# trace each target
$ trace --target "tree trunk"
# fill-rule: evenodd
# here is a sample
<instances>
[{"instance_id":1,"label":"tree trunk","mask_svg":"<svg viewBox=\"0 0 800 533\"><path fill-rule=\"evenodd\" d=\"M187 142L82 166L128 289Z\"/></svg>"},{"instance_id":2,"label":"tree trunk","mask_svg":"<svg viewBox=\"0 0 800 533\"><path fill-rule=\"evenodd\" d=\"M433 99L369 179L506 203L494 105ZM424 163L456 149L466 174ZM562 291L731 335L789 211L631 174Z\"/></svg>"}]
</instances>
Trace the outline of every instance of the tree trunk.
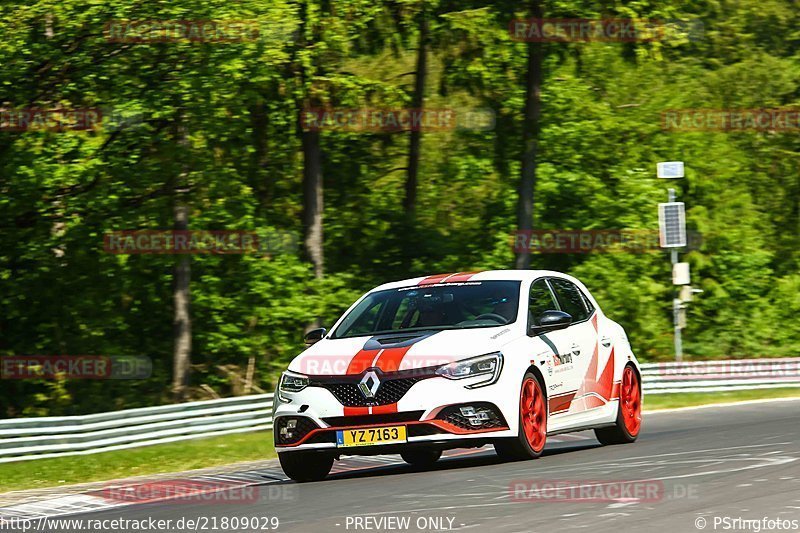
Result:
<instances>
[{"instance_id":1,"label":"tree trunk","mask_svg":"<svg viewBox=\"0 0 800 533\"><path fill-rule=\"evenodd\" d=\"M302 143L304 164L303 187L304 226L305 230L304 245L306 254L313 264L316 278L322 278L324 271L323 231L323 181L321 163L320 132L316 131L302 131Z\"/></svg>"},{"instance_id":2,"label":"tree trunk","mask_svg":"<svg viewBox=\"0 0 800 533\"><path fill-rule=\"evenodd\" d=\"M272 198L273 186L272 174L268 170L268 140L267 136L269 121L265 100L260 98L249 107L252 130L252 145L253 149L249 169L250 183L257 196L261 209L267 209Z\"/></svg>"},{"instance_id":3,"label":"tree trunk","mask_svg":"<svg viewBox=\"0 0 800 533\"><path fill-rule=\"evenodd\" d=\"M424 105L424 95L427 70L427 51L429 30L427 17L423 6L420 16L419 39L415 76L414 92L412 96L412 112L421 113ZM403 207L406 214L412 215L416 207L421 138L422 132L420 127L411 129L410 136L409 155Z\"/></svg>"},{"instance_id":4,"label":"tree trunk","mask_svg":"<svg viewBox=\"0 0 800 533\"><path fill-rule=\"evenodd\" d=\"M190 261L188 255L181 255L177 265L174 270L174 324L173 385L173 396L176 401L184 400L189 382L190 361L192 343L190 304ZM174 213L174 230L184 231L188 229L188 212L187 207L176 202Z\"/></svg>"},{"instance_id":5,"label":"tree trunk","mask_svg":"<svg viewBox=\"0 0 800 533\"><path fill-rule=\"evenodd\" d=\"M523 149L521 161L521 177L518 189L517 226L520 231L533 229L534 215L533 209L536 178L538 144L540 127L542 70L544 52L542 43L530 41L527 45L527 68L524 119L522 131L523 137ZM526 269L530 267L530 250L522 250L517 253L515 265L517 269ZM532 0L530 17L543 19L543 12L541 0Z\"/></svg>"}]
</instances>

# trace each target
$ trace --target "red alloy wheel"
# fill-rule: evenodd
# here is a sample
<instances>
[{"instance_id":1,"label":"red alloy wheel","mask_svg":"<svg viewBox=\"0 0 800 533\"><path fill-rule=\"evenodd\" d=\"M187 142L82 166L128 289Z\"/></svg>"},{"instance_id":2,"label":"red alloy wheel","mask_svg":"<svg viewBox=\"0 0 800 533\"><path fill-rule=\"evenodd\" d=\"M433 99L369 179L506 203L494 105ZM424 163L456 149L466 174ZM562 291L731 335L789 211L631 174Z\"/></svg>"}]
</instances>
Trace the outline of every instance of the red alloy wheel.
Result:
<instances>
[{"instance_id":1,"label":"red alloy wheel","mask_svg":"<svg viewBox=\"0 0 800 533\"><path fill-rule=\"evenodd\" d=\"M641 425L642 420L641 409L641 394L638 379L635 372L632 367L627 366L624 371L620 395L622 416L628 433L634 438L638 435Z\"/></svg>"},{"instance_id":2,"label":"red alloy wheel","mask_svg":"<svg viewBox=\"0 0 800 533\"><path fill-rule=\"evenodd\" d=\"M523 382L520 408L523 430L528 443L535 453L541 452L545 445L546 437L547 415L545 407L544 397L537 379L529 378Z\"/></svg>"}]
</instances>

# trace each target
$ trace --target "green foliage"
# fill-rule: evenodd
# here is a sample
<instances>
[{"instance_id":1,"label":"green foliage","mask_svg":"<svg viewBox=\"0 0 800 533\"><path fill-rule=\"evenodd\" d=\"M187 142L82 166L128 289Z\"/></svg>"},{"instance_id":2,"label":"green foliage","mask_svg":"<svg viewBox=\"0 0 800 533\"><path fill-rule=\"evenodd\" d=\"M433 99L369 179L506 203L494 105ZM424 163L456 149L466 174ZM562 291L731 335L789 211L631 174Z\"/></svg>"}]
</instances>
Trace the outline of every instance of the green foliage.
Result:
<instances>
[{"instance_id":1,"label":"green foliage","mask_svg":"<svg viewBox=\"0 0 800 533\"><path fill-rule=\"evenodd\" d=\"M263 0L149 3L34 0L0 6L0 108L102 108L128 118L128 123L87 132L0 132L0 354L143 354L153 359L153 377L138 381L2 382L0 416L73 414L166 402L172 370L172 270L179 258L166 255L117 256L103 252L103 233L119 229L170 229L176 201L189 205L189 228L289 232L302 244L302 159L297 113L304 105L387 108L410 105L421 1ZM673 19L702 25L700 34L673 32L661 43L547 43L534 228L657 230L656 203L666 200L665 184L653 176L656 161L686 160L687 178L674 185L687 205L689 226L703 235L702 247L688 254L694 285L704 290L690 306L684 349L694 358L795 355L800 347L800 139L779 132L693 133L663 131L660 113L666 109L789 107L798 104L800 15L789 0L631 3L545 2L545 16ZM526 68L526 44L509 39L508 20L526 16L517 2L426 2L432 29L426 108L493 109L497 123L491 131L424 132L416 218L401 212L408 134L323 131L325 277L317 281L300 248L264 255L192 256L193 394L207 396L205 385L222 395L238 393L250 359L255 358L255 385L269 391L284 364L302 349L302 330L317 319L328 327L361 293L385 281L438 272L511 267ZM532 266L568 271L585 281L609 315L627 328L634 347L645 361L671 358L671 286L667 254L659 252L535 256ZM108 20L258 20L262 36L254 41L218 43L176 42L141 44L108 42L102 31Z\"/></svg>"}]
</instances>

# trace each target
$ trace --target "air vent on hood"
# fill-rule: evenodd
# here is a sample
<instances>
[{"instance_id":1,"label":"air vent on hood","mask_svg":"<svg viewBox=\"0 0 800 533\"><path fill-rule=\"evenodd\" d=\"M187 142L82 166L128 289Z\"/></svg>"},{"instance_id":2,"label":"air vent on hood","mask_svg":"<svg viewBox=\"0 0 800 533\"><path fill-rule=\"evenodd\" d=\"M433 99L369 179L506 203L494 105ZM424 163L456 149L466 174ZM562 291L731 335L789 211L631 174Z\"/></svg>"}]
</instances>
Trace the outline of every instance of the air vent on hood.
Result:
<instances>
[{"instance_id":1,"label":"air vent on hood","mask_svg":"<svg viewBox=\"0 0 800 533\"><path fill-rule=\"evenodd\" d=\"M395 344L402 343L413 340L425 337L430 335L407 335L405 336L395 336L391 337L375 338L376 341L382 345Z\"/></svg>"},{"instance_id":2,"label":"air vent on hood","mask_svg":"<svg viewBox=\"0 0 800 533\"><path fill-rule=\"evenodd\" d=\"M425 331L387 333L380 335L374 336L367 341L362 349L367 350L378 350L390 345L394 348L401 348L412 345L416 343L432 336L440 332L442 330L423 330Z\"/></svg>"}]
</instances>

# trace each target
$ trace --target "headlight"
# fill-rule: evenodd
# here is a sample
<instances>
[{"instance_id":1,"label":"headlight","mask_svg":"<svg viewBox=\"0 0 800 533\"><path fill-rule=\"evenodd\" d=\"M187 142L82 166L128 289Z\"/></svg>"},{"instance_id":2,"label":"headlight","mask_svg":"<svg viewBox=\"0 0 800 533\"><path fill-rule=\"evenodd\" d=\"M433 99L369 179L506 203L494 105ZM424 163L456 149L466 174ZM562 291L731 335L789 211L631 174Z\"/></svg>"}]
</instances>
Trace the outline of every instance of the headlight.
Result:
<instances>
[{"instance_id":1,"label":"headlight","mask_svg":"<svg viewBox=\"0 0 800 533\"><path fill-rule=\"evenodd\" d=\"M282 373L279 389L282 392L299 392L308 386L309 382L308 377L288 371Z\"/></svg>"},{"instance_id":2,"label":"headlight","mask_svg":"<svg viewBox=\"0 0 800 533\"><path fill-rule=\"evenodd\" d=\"M487 379L465 386L468 388L474 388L489 385L494 383L498 380L503 364L503 355L499 352L484 355L463 360L441 366L436 370L436 374L449 379L462 379L477 376L485 375Z\"/></svg>"}]
</instances>

